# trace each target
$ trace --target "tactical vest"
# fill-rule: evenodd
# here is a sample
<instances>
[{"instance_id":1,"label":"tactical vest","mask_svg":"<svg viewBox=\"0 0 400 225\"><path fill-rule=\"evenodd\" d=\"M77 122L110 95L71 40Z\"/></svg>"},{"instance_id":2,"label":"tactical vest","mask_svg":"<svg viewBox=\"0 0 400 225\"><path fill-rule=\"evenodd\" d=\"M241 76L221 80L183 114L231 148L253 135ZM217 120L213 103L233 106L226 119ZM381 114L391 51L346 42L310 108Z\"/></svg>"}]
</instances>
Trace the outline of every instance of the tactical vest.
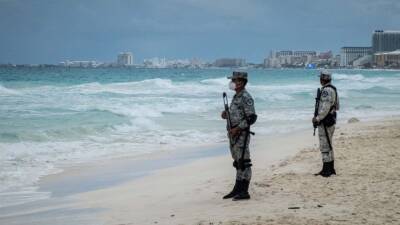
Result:
<instances>
[{"instance_id":1,"label":"tactical vest","mask_svg":"<svg viewBox=\"0 0 400 225\"><path fill-rule=\"evenodd\" d=\"M321 120L321 123L325 125L326 127L330 127L336 124L337 115L336 111L338 103L338 95L336 87L330 84L328 84L322 88L322 90L326 88L327 87L331 87L335 92L335 101L333 105L331 107L329 111L329 112L326 117ZM334 111L332 110L335 109Z\"/></svg>"}]
</instances>

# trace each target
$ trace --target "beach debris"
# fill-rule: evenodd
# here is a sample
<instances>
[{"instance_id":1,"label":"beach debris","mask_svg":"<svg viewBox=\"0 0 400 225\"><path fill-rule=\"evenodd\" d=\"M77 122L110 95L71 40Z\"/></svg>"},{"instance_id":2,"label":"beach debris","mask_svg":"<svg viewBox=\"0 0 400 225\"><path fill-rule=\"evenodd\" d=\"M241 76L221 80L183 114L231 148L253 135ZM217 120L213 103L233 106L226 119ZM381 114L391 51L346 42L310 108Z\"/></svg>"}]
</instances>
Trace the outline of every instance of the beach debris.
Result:
<instances>
[{"instance_id":1,"label":"beach debris","mask_svg":"<svg viewBox=\"0 0 400 225\"><path fill-rule=\"evenodd\" d=\"M288 207L288 209L300 209L300 207L295 206L293 207Z\"/></svg>"},{"instance_id":2,"label":"beach debris","mask_svg":"<svg viewBox=\"0 0 400 225\"><path fill-rule=\"evenodd\" d=\"M260 187L270 187L270 185L268 184L256 182L255 181L254 185Z\"/></svg>"},{"instance_id":3,"label":"beach debris","mask_svg":"<svg viewBox=\"0 0 400 225\"><path fill-rule=\"evenodd\" d=\"M317 207L322 208L320 207L324 207L322 205L318 204Z\"/></svg>"},{"instance_id":4,"label":"beach debris","mask_svg":"<svg viewBox=\"0 0 400 225\"><path fill-rule=\"evenodd\" d=\"M175 217L175 215L173 214L171 214L170 217Z\"/></svg>"},{"instance_id":5,"label":"beach debris","mask_svg":"<svg viewBox=\"0 0 400 225\"><path fill-rule=\"evenodd\" d=\"M286 160L284 161L283 161L279 163L279 167L283 167L287 165L288 165L288 161Z\"/></svg>"},{"instance_id":6,"label":"beach debris","mask_svg":"<svg viewBox=\"0 0 400 225\"><path fill-rule=\"evenodd\" d=\"M349 123L356 123L361 121L357 118L355 117L354 117L353 117L349 119L348 122Z\"/></svg>"}]
</instances>

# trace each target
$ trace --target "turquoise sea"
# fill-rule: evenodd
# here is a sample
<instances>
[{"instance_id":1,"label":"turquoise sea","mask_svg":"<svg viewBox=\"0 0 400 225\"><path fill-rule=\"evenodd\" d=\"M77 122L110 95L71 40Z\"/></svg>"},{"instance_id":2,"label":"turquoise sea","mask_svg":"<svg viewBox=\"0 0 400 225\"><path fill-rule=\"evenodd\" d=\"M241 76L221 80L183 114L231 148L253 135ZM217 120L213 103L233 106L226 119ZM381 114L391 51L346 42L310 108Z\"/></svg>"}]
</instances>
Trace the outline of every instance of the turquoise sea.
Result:
<instances>
[{"instance_id":1,"label":"turquoise sea","mask_svg":"<svg viewBox=\"0 0 400 225\"><path fill-rule=\"evenodd\" d=\"M226 91L231 98L234 92L229 91L227 75L231 74L232 69L138 69L132 68L90 69L68 68L0 68L0 197L11 192L29 192L35 190L35 184L39 178L47 174L59 172L60 166L113 157L133 156L152 152L205 145L222 144L227 142L225 134L225 122L220 119L220 113L223 109L222 100L222 92ZM249 73L250 80L247 88L254 98L256 109L259 119L253 129L259 135L283 134L296 130L312 133L311 119L313 115L315 93L319 85L318 70L285 70L251 69ZM362 120L372 120L394 115L400 115L400 71L366 70L333 70L333 84L337 86L339 92L341 107L339 114L339 123L345 123L350 117L356 117ZM7 205L7 201L0 201L0 207Z\"/></svg>"}]
</instances>

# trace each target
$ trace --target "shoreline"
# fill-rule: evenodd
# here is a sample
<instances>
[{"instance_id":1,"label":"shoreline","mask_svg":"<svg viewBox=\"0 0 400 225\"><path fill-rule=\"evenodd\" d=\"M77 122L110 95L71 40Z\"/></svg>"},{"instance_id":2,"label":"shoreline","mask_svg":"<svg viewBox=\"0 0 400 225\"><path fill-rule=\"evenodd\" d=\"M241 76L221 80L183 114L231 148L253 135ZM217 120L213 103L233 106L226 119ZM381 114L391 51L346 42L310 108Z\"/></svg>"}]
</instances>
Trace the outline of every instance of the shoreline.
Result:
<instances>
[{"instance_id":1,"label":"shoreline","mask_svg":"<svg viewBox=\"0 0 400 225\"><path fill-rule=\"evenodd\" d=\"M223 156L230 157L230 155L227 143L215 143L213 144L206 144L191 146L187 144L176 149L166 149L139 154L127 155L126 156L120 155L109 159L105 158L97 158L93 160L81 162L74 162L69 164L63 163L54 168L51 173L41 176L36 183L28 186L19 188L14 191L10 190L0 194L5 199L13 196L22 199L29 195L30 199L16 203L7 205L0 207L0 214L3 208L12 207L16 207L56 196L64 196L92 190L104 188L122 183L126 180L131 180L139 178L143 176L148 176L157 171L171 167L181 166L203 158L208 158L218 156ZM301 133L307 129L302 128L288 133L278 133L268 135L268 139L280 138L286 135L291 135ZM128 168L133 171L138 167L145 167L134 174L124 172L123 169ZM78 187L83 184L76 185L83 179L89 179L89 182L84 181L83 188ZM102 180L108 180L104 183ZM105 175L105 179L101 178Z\"/></svg>"},{"instance_id":2,"label":"shoreline","mask_svg":"<svg viewBox=\"0 0 400 225\"><path fill-rule=\"evenodd\" d=\"M14 190L10 189L6 192L0 193L0 197L5 200L13 197L18 199L22 202L11 203L0 207L0 217L2 210L9 208L22 206L26 204L29 205L33 202L60 196L65 196L82 192L104 188L110 186L116 185L125 180L130 180L150 175L153 172L165 168L171 167L175 165L185 164L203 157L210 157L225 154L224 144L204 144L197 146L182 146L178 149L173 150L169 149L165 149L141 154L121 155L107 159L108 158L97 158L93 160L81 162L74 162L69 164L63 163L54 168L52 172L40 177L36 183L28 186L19 188ZM123 172L124 168L135 169L139 167L144 167L138 170L135 174ZM102 181L107 179L107 183ZM120 172L125 174L118 174ZM89 179L88 181L82 179Z\"/></svg>"},{"instance_id":3,"label":"shoreline","mask_svg":"<svg viewBox=\"0 0 400 225\"><path fill-rule=\"evenodd\" d=\"M59 183L63 183L70 178L75 178L80 179L89 177L104 176L105 171L110 170L110 174L120 176L116 173L121 172L125 169L138 170L138 167L146 167L143 170L139 169L139 174L135 175L129 174L125 177L121 177L114 182L109 183L104 186L100 185L92 189L103 189L109 186L113 186L145 177L151 176L160 171L171 168L185 166L203 159L215 159L219 158L231 160L228 143L215 143L189 147L180 147L175 150L163 150L137 155L129 155L126 157L120 156L109 159L97 159L92 161L80 163L75 163L71 166L65 165L58 168L61 172L49 174L41 178L37 185L40 191L50 191L55 194L54 189L60 188ZM269 135L264 141L264 136L256 135L256 138L252 137L251 144L253 149L260 149L271 144L272 141L278 139L282 140L289 136L299 141L304 138L304 132L310 131L312 137L312 128L309 129L301 129L286 133L278 133ZM271 165L275 164L291 156L301 150L298 149L291 149L285 148L286 152L282 155L277 152L272 152L275 154L266 158ZM67 195L90 191L92 190L85 190L83 191L68 191Z\"/></svg>"},{"instance_id":4,"label":"shoreline","mask_svg":"<svg viewBox=\"0 0 400 225\"><path fill-rule=\"evenodd\" d=\"M319 171L320 155L316 149L318 142L317 137L312 137L312 128L307 132L303 131L292 134L272 136L267 138L261 136L253 138L251 145L252 159L254 163L252 184L250 188L251 200L237 204L231 201L221 200L222 196L232 188L234 176L230 155L223 148L220 155L195 157L184 163L154 170L149 174L132 179L126 176L124 182L113 182L108 179L108 185L82 191L68 193L64 195L54 192L51 199L30 203L23 207L11 207L8 212L0 213L0 220L12 224L30 224L25 218L45 224L72 224L63 222L55 223L52 219L62 217L71 219L76 224L155 224L221 224L282 224L311 224L320 224L318 218L314 214L319 211L324 211L323 218L342 216L344 211L347 217L351 210L343 206L337 207L321 200L323 193L316 192L309 196L311 200L300 198L308 195L300 193L305 189L316 189L309 186L313 182L321 186L330 186L342 176L345 157L340 151L348 150L340 144L358 137L369 143L365 136L371 133L370 127L375 127L382 123L381 130L394 129L387 124L391 121L400 126L400 119L396 117L388 117L382 120L361 122L353 124L339 124L335 136L338 175L328 179L314 178L311 174ZM75 173L85 172L85 167L79 167L41 180L51 187L51 183L56 184L53 188L60 188L64 185L60 180L68 183L68 178L87 179L87 176L77 177ZM122 161L111 160L110 167L104 167L105 171L112 167L111 175L133 167L129 163L133 159L122 159ZM302 217L297 221L298 212L311 210L311 220ZM93 174L88 175L101 180L105 177L98 171ZM243 213L235 214L242 206L246 209ZM348 140L344 139L342 133L352 135ZM360 129L368 128L364 135ZM288 207L301 207L290 211ZM338 190L345 188L337 185ZM79 187L79 183L71 183Z\"/></svg>"},{"instance_id":5,"label":"shoreline","mask_svg":"<svg viewBox=\"0 0 400 225\"><path fill-rule=\"evenodd\" d=\"M0 222L10 216L18 216L22 218L27 214L31 214L36 219L42 214L55 207L69 208L71 204L75 205L77 195L84 194L87 192L97 191L120 186L130 182L136 182L142 179L151 179L159 173L164 171L182 168L196 164L203 160L207 165L211 161L225 162L224 170L229 173L232 172L231 157L226 143L198 146L187 149L180 149L172 151L167 151L153 152L146 154L124 158L113 158L109 160L97 160L86 163L80 163L69 166L61 167L62 172L48 175L41 178L37 185L38 187L37 193L46 193L49 197L35 201L31 201L21 204L12 205L0 208ZM253 149L260 148L256 145L264 146L266 142L271 142L277 138L284 139L285 135L298 136L305 130L296 131L291 134L277 134L269 136L266 141L264 140L258 141L258 144L252 141ZM292 149L292 152L288 151L283 157L279 152L275 152L275 157L264 157L269 165L272 165L280 162L291 156L296 149ZM256 139L264 139L264 136L256 135ZM134 170L140 167L145 167L144 169ZM257 164L257 159L252 160Z\"/></svg>"},{"instance_id":6,"label":"shoreline","mask_svg":"<svg viewBox=\"0 0 400 225\"><path fill-rule=\"evenodd\" d=\"M51 174L42 178L38 185L40 186L39 190L45 191L49 191L58 196L64 196L106 188L119 185L126 182L150 176L160 170L166 169L173 167L181 166L203 158L218 157L225 154L224 144L216 144L214 145L208 145L198 146L191 148L180 148L176 150L165 150L139 155L96 160L88 163L80 163L69 167L65 167L61 173L55 174ZM77 184L85 186L80 189Z\"/></svg>"}]
</instances>

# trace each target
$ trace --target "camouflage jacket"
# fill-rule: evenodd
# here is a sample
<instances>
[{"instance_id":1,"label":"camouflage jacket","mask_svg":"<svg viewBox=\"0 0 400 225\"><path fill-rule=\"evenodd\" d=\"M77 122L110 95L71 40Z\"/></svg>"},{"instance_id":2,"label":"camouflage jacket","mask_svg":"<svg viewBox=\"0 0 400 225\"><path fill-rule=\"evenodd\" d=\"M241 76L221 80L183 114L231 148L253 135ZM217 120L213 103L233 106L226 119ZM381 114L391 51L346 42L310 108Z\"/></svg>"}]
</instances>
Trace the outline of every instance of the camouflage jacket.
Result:
<instances>
[{"instance_id":1,"label":"camouflage jacket","mask_svg":"<svg viewBox=\"0 0 400 225\"><path fill-rule=\"evenodd\" d=\"M254 101L251 95L250 95L245 89L240 92L234 95L229 109L232 127L236 127L237 126L241 129L245 129L249 127L248 119L251 115L255 115L256 113L255 112Z\"/></svg>"}]
</instances>

